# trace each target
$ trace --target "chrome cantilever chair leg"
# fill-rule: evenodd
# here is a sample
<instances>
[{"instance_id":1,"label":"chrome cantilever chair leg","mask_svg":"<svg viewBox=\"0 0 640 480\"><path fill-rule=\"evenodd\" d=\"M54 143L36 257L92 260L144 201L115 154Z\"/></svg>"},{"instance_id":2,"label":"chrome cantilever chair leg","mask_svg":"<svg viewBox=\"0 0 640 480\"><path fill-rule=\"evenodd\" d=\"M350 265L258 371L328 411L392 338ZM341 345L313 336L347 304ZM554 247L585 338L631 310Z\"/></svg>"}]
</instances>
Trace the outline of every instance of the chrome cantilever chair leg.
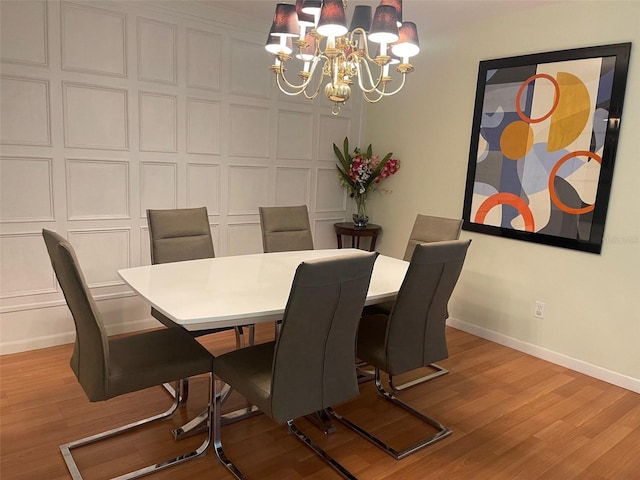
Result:
<instances>
[{"instance_id":1,"label":"chrome cantilever chair leg","mask_svg":"<svg viewBox=\"0 0 640 480\"><path fill-rule=\"evenodd\" d=\"M169 409L162 413L116 428L101 433L58 446L73 480L82 480L82 476L70 450L87 445L112 437L158 420L165 419L169 417L176 411L180 404L179 398L174 398L174 402ZM114 478L113 480L127 480L136 478L153 473L166 468L179 464L196 457L204 454L211 443L213 435L212 420L208 421L208 431L207 436L204 441L197 449L167 460L162 462L156 463ZM210 372L209 377L209 404L212 405L213 395L213 376ZM210 410L209 413L209 420L212 416Z\"/></svg>"},{"instance_id":2,"label":"chrome cantilever chair leg","mask_svg":"<svg viewBox=\"0 0 640 480\"><path fill-rule=\"evenodd\" d=\"M296 426L293 420L289 420L287 423L288 427L288 432L297 438L317 454L328 464L340 474L344 478L350 480L357 480L357 478L336 460L325 452Z\"/></svg>"},{"instance_id":3,"label":"chrome cantilever chair leg","mask_svg":"<svg viewBox=\"0 0 640 480\"><path fill-rule=\"evenodd\" d=\"M389 386L392 392L396 393L426 382L434 379L449 373L449 370L439 365L432 363L427 366L427 368L431 368L435 370L434 372L396 386L391 375L389 378ZM369 365L365 362L358 362L356 365L358 376L358 383L362 383L370 381L374 379L374 371L365 367Z\"/></svg>"},{"instance_id":4,"label":"chrome cantilever chair leg","mask_svg":"<svg viewBox=\"0 0 640 480\"><path fill-rule=\"evenodd\" d=\"M392 376L389 376L389 386L393 393L405 390L412 387L426 382L444 375L449 373L449 370L434 363L428 365L428 367L436 370L434 372L413 380L404 383L399 385L395 385L392 379Z\"/></svg>"},{"instance_id":5,"label":"chrome cantilever chair leg","mask_svg":"<svg viewBox=\"0 0 640 480\"><path fill-rule=\"evenodd\" d=\"M382 385L380 378L380 370L376 367L374 375L375 384L379 394L386 399L401 407L432 427L436 429L436 433L405 448L398 450L392 447L340 414L329 408L329 413L339 421L359 434L363 437L383 450L397 460L401 459L444 438L452 433L450 429L431 418L426 416L409 405L396 397L394 393L387 392Z\"/></svg>"},{"instance_id":6,"label":"chrome cantilever chair leg","mask_svg":"<svg viewBox=\"0 0 640 480\"><path fill-rule=\"evenodd\" d=\"M219 460L237 480L248 480L245 474L228 458L224 452L221 439L222 415L221 410L223 402L223 395L216 394L213 409L213 443L214 449ZM295 425L292 419L287 422L289 433L294 436L320 456L325 462L333 468L344 478L348 480L356 480L358 479L337 461L323 450Z\"/></svg>"}]
</instances>

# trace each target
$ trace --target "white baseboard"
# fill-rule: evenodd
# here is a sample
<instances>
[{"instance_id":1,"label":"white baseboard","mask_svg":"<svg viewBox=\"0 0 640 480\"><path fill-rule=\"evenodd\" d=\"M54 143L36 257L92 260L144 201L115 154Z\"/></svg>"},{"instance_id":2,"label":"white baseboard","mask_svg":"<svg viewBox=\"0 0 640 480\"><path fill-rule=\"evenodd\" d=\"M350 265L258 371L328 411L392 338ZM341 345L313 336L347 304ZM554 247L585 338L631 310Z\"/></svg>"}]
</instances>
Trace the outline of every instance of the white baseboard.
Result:
<instances>
[{"instance_id":1,"label":"white baseboard","mask_svg":"<svg viewBox=\"0 0 640 480\"><path fill-rule=\"evenodd\" d=\"M615 385L640 394L640 379L635 378L628 376L591 364L545 348L540 346L498 333L458 319L453 318L449 318L446 323L452 327L491 341L514 349L533 356Z\"/></svg>"},{"instance_id":2,"label":"white baseboard","mask_svg":"<svg viewBox=\"0 0 640 480\"><path fill-rule=\"evenodd\" d=\"M4 342L0 343L0 355L10 354L50 347L72 343L75 341L75 332L71 331L69 332L59 333L52 335L44 336L11 342ZM159 327L159 322L150 317L150 318L138 321L106 326L107 335L115 335Z\"/></svg>"}]
</instances>

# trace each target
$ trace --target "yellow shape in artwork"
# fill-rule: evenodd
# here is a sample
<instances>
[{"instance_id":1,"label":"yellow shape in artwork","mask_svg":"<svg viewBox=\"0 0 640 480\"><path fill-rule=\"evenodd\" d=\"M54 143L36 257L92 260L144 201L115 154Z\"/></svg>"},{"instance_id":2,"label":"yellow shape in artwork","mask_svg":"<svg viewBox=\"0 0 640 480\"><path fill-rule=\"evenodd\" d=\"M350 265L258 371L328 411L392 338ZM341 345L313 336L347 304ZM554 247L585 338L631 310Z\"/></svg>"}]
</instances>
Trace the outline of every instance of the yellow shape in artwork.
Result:
<instances>
[{"instance_id":1,"label":"yellow shape in artwork","mask_svg":"<svg viewBox=\"0 0 640 480\"><path fill-rule=\"evenodd\" d=\"M500 147L504 156L510 159L515 160L522 158L531 148L533 144L533 140L534 136L531 128L528 123L521 121L514 121L505 127L500 137Z\"/></svg>"},{"instance_id":2,"label":"yellow shape in artwork","mask_svg":"<svg viewBox=\"0 0 640 480\"><path fill-rule=\"evenodd\" d=\"M560 92L559 103L551 118L547 147L547 151L556 151L566 147L576 140L585 128L591 112L591 104L588 90L584 83L577 77L567 72L558 72L557 76Z\"/></svg>"}]
</instances>

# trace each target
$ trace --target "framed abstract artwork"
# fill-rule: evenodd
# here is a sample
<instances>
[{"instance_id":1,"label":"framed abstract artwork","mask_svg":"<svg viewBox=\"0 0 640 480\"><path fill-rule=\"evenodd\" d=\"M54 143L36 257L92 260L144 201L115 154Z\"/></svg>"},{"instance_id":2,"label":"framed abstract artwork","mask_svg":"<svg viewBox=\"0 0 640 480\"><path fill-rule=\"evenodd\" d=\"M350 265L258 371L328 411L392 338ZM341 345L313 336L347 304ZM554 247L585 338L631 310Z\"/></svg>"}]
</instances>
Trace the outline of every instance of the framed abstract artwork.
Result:
<instances>
[{"instance_id":1,"label":"framed abstract artwork","mask_svg":"<svg viewBox=\"0 0 640 480\"><path fill-rule=\"evenodd\" d=\"M623 43L483 61L479 66L463 215L463 229L488 234L596 253L600 253L611 186L626 83L631 44Z\"/></svg>"}]
</instances>

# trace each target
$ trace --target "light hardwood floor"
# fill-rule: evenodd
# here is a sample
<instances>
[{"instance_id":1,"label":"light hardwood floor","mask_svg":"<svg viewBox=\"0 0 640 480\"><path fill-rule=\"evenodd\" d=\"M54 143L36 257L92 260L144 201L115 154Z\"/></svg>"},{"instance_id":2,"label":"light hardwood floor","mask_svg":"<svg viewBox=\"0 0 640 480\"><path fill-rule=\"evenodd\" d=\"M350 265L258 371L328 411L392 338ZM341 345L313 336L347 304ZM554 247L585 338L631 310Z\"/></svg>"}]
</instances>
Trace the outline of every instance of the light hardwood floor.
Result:
<instances>
[{"instance_id":1,"label":"light hardwood floor","mask_svg":"<svg viewBox=\"0 0 640 480\"><path fill-rule=\"evenodd\" d=\"M402 393L400 398L453 429L452 436L398 462L338 423L335 434L324 436L305 420L296 422L322 446L361 479L474 479L591 479L640 480L640 395L453 329L447 329L450 358L440 363L451 370L450 374ZM68 345L0 357L0 477L4 479L54 480L70 478L57 446L164 410L170 399L160 387L97 403L89 403L68 366L72 346ZM263 415L225 427L222 434L227 453L252 479L331 479L340 477L285 431ZM130 434L75 451L84 478L106 478L179 453L201 442L201 436L175 443L167 431L204 407L206 381L202 378L192 381L192 392L187 408L180 410L172 420ZM375 395L372 383L362 384L361 397L335 409L373 429L397 446L424 432L422 424ZM156 474L153 479L232 479L210 450L206 456ZM233 335L222 333L200 339L217 355L234 347ZM273 324L258 327L258 342L273 336Z\"/></svg>"}]
</instances>

